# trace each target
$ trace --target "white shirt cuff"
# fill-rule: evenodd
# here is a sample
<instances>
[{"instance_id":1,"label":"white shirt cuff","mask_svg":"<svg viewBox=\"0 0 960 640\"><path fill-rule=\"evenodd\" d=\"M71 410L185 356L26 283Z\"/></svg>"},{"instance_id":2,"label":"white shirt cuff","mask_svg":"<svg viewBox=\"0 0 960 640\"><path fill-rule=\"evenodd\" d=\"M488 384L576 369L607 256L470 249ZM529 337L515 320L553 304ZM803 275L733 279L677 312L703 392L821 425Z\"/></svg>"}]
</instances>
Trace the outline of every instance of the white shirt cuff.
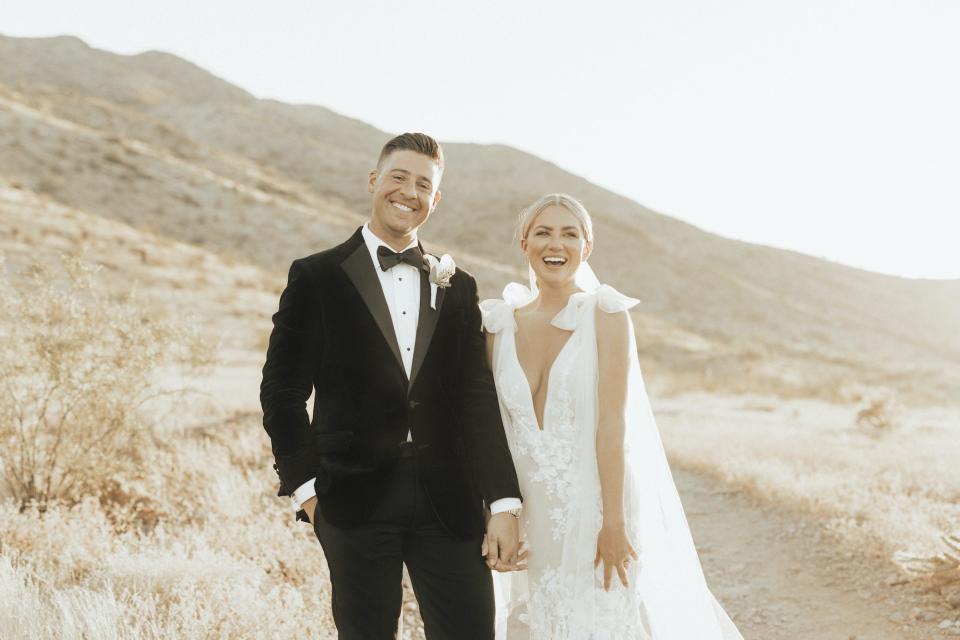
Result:
<instances>
[{"instance_id":1,"label":"white shirt cuff","mask_svg":"<svg viewBox=\"0 0 960 640\"><path fill-rule=\"evenodd\" d=\"M300 510L305 502L316 495L314 484L315 477L303 484L294 491L291 500L295 511ZM490 504L490 508L491 514L497 514L513 509L522 508L522 502L517 498L509 497L499 499Z\"/></svg>"},{"instance_id":2,"label":"white shirt cuff","mask_svg":"<svg viewBox=\"0 0 960 640\"><path fill-rule=\"evenodd\" d=\"M291 497L295 511L299 511L305 502L316 495L314 484L316 478L312 478L300 486L294 491Z\"/></svg>"},{"instance_id":3,"label":"white shirt cuff","mask_svg":"<svg viewBox=\"0 0 960 640\"><path fill-rule=\"evenodd\" d=\"M490 504L490 508L491 514L496 514L515 509L522 508L522 504L519 498L508 497L506 498L502 498L495 501Z\"/></svg>"}]
</instances>

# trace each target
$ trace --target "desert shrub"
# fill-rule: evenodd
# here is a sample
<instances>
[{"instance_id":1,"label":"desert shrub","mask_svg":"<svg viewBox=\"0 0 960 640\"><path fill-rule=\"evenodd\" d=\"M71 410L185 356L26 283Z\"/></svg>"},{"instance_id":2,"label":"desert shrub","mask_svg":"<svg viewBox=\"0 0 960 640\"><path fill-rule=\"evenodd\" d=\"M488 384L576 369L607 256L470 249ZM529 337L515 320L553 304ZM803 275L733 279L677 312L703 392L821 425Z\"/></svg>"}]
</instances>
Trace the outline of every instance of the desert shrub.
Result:
<instances>
[{"instance_id":1,"label":"desert shrub","mask_svg":"<svg viewBox=\"0 0 960 640\"><path fill-rule=\"evenodd\" d=\"M857 426L865 429L874 434L890 431L896 425L893 417L894 409L894 403L892 397L885 395L879 395L871 398L867 398L864 405L858 412L855 419Z\"/></svg>"},{"instance_id":2,"label":"desert shrub","mask_svg":"<svg viewBox=\"0 0 960 640\"><path fill-rule=\"evenodd\" d=\"M935 554L906 551L899 551L894 556L895 563L912 578L924 579L930 583L932 587L938 591L952 607L960 609L960 530L941 536L942 549Z\"/></svg>"},{"instance_id":3,"label":"desert shrub","mask_svg":"<svg viewBox=\"0 0 960 640\"><path fill-rule=\"evenodd\" d=\"M42 509L52 500L74 501L81 495L94 493L111 477L143 462L143 447L151 430L142 408L160 395L185 393L184 389L164 389L156 374L162 366L177 365L191 372L211 362L213 351L188 322L153 315L142 310L134 293L108 297L98 286L95 273L100 269L80 258L63 255L58 266L30 265L16 283L0 256L0 341L5 345L0 355L0 480L22 509L32 502Z\"/></svg>"}]
</instances>

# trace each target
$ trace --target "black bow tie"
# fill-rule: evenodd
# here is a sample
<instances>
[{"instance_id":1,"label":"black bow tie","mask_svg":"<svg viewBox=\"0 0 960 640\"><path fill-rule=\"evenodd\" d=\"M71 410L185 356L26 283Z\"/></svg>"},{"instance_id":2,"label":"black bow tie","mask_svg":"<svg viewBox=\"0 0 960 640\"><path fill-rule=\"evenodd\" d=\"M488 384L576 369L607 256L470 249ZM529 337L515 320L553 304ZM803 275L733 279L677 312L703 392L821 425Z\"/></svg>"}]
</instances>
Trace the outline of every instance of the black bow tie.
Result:
<instances>
[{"instance_id":1,"label":"black bow tie","mask_svg":"<svg viewBox=\"0 0 960 640\"><path fill-rule=\"evenodd\" d=\"M380 266L383 271L386 271L401 263L405 263L410 265L419 269L423 268L423 255L418 247L412 247L402 252L395 252L385 246L382 245L377 248L377 255Z\"/></svg>"}]
</instances>

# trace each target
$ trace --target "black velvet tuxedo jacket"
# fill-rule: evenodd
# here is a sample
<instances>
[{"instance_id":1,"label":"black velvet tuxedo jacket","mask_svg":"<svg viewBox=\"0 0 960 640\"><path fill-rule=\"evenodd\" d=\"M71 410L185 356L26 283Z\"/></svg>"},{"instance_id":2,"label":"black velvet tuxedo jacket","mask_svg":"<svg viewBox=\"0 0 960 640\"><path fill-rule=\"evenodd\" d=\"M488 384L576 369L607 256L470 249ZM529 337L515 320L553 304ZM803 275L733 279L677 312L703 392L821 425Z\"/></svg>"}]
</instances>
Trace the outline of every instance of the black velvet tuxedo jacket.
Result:
<instances>
[{"instance_id":1,"label":"black velvet tuxedo jacket","mask_svg":"<svg viewBox=\"0 0 960 640\"><path fill-rule=\"evenodd\" d=\"M438 288L436 310L431 308L428 274L421 269L420 309L411 373L407 378L384 294L360 229L348 241L334 248L293 261L273 322L260 391L264 426L270 437L280 483L279 495L287 495L314 476L319 508L324 520L343 529L364 522L385 492L409 429L415 449L418 473L440 520L452 534L466 539L484 532L483 506L503 497L520 497L516 474L504 434L492 374L487 363L475 279L458 268L448 288ZM305 403L316 388L312 422L308 416ZM306 520L302 509L296 518Z\"/></svg>"}]
</instances>

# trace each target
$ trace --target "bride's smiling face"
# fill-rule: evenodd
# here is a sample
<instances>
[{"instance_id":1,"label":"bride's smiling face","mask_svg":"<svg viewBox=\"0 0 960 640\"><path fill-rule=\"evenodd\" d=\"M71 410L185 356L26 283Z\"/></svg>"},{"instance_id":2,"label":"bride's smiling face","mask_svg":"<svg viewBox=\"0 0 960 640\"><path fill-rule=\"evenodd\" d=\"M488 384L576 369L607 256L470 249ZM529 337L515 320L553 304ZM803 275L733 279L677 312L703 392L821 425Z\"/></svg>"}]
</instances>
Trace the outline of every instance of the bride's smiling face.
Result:
<instances>
[{"instance_id":1,"label":"bride's smiling face","mask_svg":"<svg viewBox=\"0 0 960 640\"><path fill-rule=\"evenodd\" d=\"M521 240L521 249L533 269L538 281L544 284L561 285L573 282L578 267L589 256L592 245L586 238L580 222L574 214L561 205L550 205L537 215L529 226L525 236Z\"/></svg>"}]
</instances>

